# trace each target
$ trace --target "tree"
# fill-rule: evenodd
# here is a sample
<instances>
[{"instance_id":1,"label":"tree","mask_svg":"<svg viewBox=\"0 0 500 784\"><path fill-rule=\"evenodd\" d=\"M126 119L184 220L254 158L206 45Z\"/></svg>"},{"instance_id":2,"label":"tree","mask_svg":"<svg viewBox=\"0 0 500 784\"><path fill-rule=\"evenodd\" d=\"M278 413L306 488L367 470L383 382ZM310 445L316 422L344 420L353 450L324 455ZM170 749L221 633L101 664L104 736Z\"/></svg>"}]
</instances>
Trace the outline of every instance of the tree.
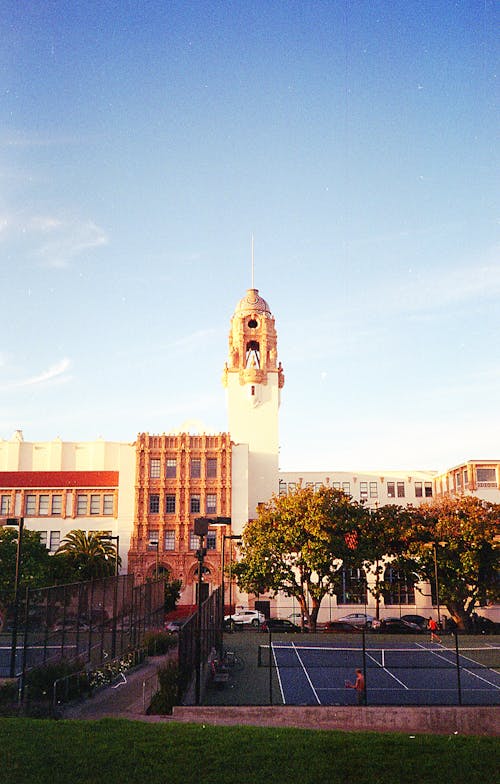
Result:
<instances>
[{"instance_id":1,"label":"tree","mask_svg":"<svg viewBox=\"0 0 500 784\"><path fill-rule=\"evenodd\" d=\"M287 496L275 497L259 507L258 517L247 524L242 536L241 559L233 568L239 587L243 590L257 594L269 591L274 595L279 591L298 600L302 617L307 619L311 628L315 629L318 613L324 596L335 591L338 574L344 560L361 565L362 556L361 537L366 511L343 492L332 488L322 487L316 492L311 488L300 488ZM308 605L308 598L311 603L311 610Z\"/></svg>"},{"instance_id":2,"label":"tree","mask_svg":"<svg viewBox=\"0 0 500 784\"><path fill-rule=\"evenodd\" d=\"M500 598L500 557L498 536L500 519L500 505L486 502L474 496L446 497L421 506L413 522L408 549L409 564L422 578L435 586L435 566L437 566L440 601L460 628L469 628L474 607L498 602Z\"/></svg>"},{"instance_id":3,"label":"tree","mask_svg":"<svg viewBox=\"0 0 500 784\"><path fill-rule=\"evenodd\" d=\"M42 544L39 533L24 528L22 541L21 564L19 579L19 596L23 596L27 587L39 587L43 585L47 585L50 578L51 566L51 559L46 547ZM18 530L10 527L0 527L0 607L6 609L8 605L12 603L14 596Z\"/></svg>"},{"instance_id":4,"label":"tree","mask_svg":"<svg viewBox=\"0 0 500 784\"><path fill-rule=\"evenodd\" d=\"M110 576L115 573L116 557L116 548L114 542L99 537L105 536L104 532L95 532L87 534L84 530L73 530L66 536L53 557L67 559L65 563L73 570L74 579L85 580L95 577L103 577ZM118 558L119 565L122 559Z\"/></svg>"}]
</instances>

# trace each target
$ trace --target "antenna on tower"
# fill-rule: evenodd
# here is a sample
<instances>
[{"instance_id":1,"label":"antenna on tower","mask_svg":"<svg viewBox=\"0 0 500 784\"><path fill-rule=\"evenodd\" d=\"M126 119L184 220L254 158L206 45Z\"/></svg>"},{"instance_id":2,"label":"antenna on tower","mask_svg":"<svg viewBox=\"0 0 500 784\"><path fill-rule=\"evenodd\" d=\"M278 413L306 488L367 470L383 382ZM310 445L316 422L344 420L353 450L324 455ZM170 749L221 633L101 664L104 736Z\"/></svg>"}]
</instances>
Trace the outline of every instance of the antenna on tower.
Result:
<instances>
[{"instance_id":1,"label":"antenna on tower","mask_svg":"<svg viewBox=\"0 0 500 784\"><path fill-rule=\"evenodd\" d=\"M251 288L254 289L254 237L252 233L251 242Z\"/></svg>"}]
</instances>

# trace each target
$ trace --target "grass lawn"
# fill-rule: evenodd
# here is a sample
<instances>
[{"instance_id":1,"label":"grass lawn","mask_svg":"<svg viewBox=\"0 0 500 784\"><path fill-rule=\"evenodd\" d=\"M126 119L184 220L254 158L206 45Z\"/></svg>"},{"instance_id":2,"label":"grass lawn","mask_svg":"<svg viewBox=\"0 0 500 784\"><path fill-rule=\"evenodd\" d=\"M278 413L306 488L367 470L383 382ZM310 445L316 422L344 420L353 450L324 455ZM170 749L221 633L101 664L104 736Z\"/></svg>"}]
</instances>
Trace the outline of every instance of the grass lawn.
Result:
<instances>
[{"instance_id":1,"label":"grass lawn","mask_svg":"<svg viewBox=\"0 0 500 784\"><path fill-rule=\"evenodd\" d=\"M0 781L4 784L164 784L262 784L269 780L273 784L337 784L371 784L436 782L477 784L499 780L499 741L494 738L363 733L351 733L280 728L222 727L165 722L156 724L110 719L93 722L19 719L0 719Z\"/></svg>"}]
</instances>

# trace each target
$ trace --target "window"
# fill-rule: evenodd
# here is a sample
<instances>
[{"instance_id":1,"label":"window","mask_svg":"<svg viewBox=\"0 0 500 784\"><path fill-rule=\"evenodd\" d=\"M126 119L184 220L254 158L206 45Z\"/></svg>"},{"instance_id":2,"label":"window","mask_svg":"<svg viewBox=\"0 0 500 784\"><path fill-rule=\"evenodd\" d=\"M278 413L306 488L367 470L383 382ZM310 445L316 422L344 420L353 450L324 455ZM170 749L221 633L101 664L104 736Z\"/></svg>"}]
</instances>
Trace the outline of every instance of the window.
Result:
<instances>
[{"instance_id":1,"label":"window","mask_svg":"<svg viewBox=\"0 0 500 784\"><path fill-rule=\"evenodd\" d=\"M339 576L338 586L336 591L338 604L353 604L358 605L366 603L366 579L364 571L362 569L343 566Z\"/></svg>"},{"instance_id":2,"label":"window","mask_svg":"<svg viewBox=\"0 0 500 784\"><path fill-rule=\"evenodd\" d=\"M208 533L206 539L206 546L207 550L216 550L216 532L214 531L208 531Z\"/></svg>"},{"instance_id":3,"label":"window","mask_svg":"<svg viewBox=\"0 0 500 784\"><path fill-rule=\"evenodd\" d=\"M384 583L386 587L384 591L384 600L386 605L415 604L415 590L414 588L415 578L412 574L407 574L403 571L389 565L385 570L384 575Z\"/></svg>"},{"instance_id":4,"label":"window","mask_svg":"<svg viewBox=\"0 0 500 784\"><path fill-rule=\"evenodd\" d=\"M458 490L460 490L462 485L460 472L456 472L454 476L455 488Z\"/></svg>"},{"instance_id":5,"label":"window","mask_svg":"<svg viewBox=\"0 0 500 784\"><path fill-rule=\"evenodd\" d=\"M53 494L51 502L51 514L56 516L60 516L62 511L62 494Z\"/></svg>"},{"instance_id":6,"label":"window","mask_svg":"<svg viewBox=\"0 0 500 784\"><path fill-rule=\"evenodd\" d=\"M397 482L397 497L400 498L404 498L405 496L405 489L404 482Z\"/></svg>"},{"instance_id":7,"label":"window","mask_svg":"<svg viewBox=\"0 0 500 784\"><path fill-rule=\"evenodd\" d=\"M104 494L103 499L103 515L113 515L114 509L114 498L113 494Z\"/></svg>"},{"instance_id":8,"label":"window","mask_svg":"<svg viewBox=\"0 0 500 784\"><path fill-rule=\"evenodd\" d=\"M10 496L8 495L2 495L0 501L0 514L4 515L8 515L10 511Z\"/></svg>"},{"instance_id":9,"label":"window","mask_svg":"<svg viewBox=\"0 0 500 784\"><path fill-rule=\"evenodd\" d=\"M25 516L32 516L36 515L36 496L31 494L25 495Z\"/></svg>"},{"instance_id":10,"label":"window","mask_svg":"<svg viewBox=\"0 0 500 784\"><path fill-rule=\"evenodd\" d=\"M190 478L201 478L201 458L191 458L190 465Z\"/></svg>"},{"instance_id":11,"label":"window","mask_svg":"<svg viewBox=\"0 0 500 784\"><path fill-rule=\"evenodd\" d=\"M464 469L463 472L463 479L464 487L468 488L468 473L467 469Z\"/></svg>"},{"instance_id":12,"label":"window","mask_svg":"<svg viewBox=\"0 0 500 784\"><path fill-rule=\"evenodd\" d=\"M176 467L177 463L175 458L168 458L166 461L166 478L176 478Z\"/></svg>"},{"instance_id":13,"label":"window","mask_svg":"<svg viewBox=\"0 0 500 784\"><path fill-rule=\"evenodd\" d=\"M90 515L99 515L101 511L101 496L97 494L91 494L90 499Z\"/></svg>"},{"instance_id":14,"label":"window","mask_svg":"<svg viewBox=\"0 0 500 784\"><path fill-rule=\"evenodd\" d=\"M476 471L477 475L477 479L478 483L485 483L492 484L496 485L496 472L494 468L477 467Z\"/></svg>"},{"instance_id":15,"label":"window","mask_svg":"<svg viewBox=\"0 0 500 784\"><path fill-rule=\"evenodd\" d=\"M370 498L378 498L378 489L377 482L373 481L369 483L370 493Z\"/></svg>"},{"instance_id":16,"label":"window","mask_svg":"<svg viewBox=\"0 0 500 784\"><path fill-rule=\"evenodd\" d=\"M156 543L157 545L159 541L159 530L157 529L149 529L148 532L148 539L151 544L156 547Z\"/></svg>"},{"instance_id":17,"label":"window","mask_svg":"<svg viewBox=\"0 0 500 784\"><path fill-rule=\"evenodd\" d=\"M43 546L47 547L47 531L40 531L39 530L40 542Z\"/></svg>"},{"instance_id":18,"label":"window","mask_svg":"<svg viewBox=\"0 0 500 784\"><path fill-rule=\"evenodd\" d=\"M164 536L164 550L175 550L175 530L166 530Z\"/></svg>"},{"instance_id":19,"label":"window","mask_svg":"<svg viewBox=\"0 0 500 784\"><path fill-rule=\"evenodd\" d=\"M49 545L50 552L54 552L58 549L60 542L60 531L51 531L50 534L50 547Z\"/></svg>"},{"instance_id":20,"label":"window","mask_svg":"<svg viewBox=\"0 0 500 784\"><path fill-rule=\"evenodd\" d=\"M332 485L334 489L340 490L340 482L333 482Z\"/></svg>"},{"instance_id":21,"label":"window","mask_svg":"<svg viewBox=\"0 0 500 784\"><path fill-rule=\"evenodd\" d=\"M422 497L423 495L423 487L422 482L418 481L416 482L415 483L415 497Z\"/></svg>"},{"instance_id":22,"label":"window","mask_svg":"<svg viewBox=\"0 0 500 784\"><path fill-rule=\"evenodd\" d=\"M158 458L152 458L150 461L150 478L160 478L161 474L161 460Z\"/></svg>"},{"instance_id":23,"label":"window","mask_svg":"<svg viewBox=\"0 0 500 784\"><path fill-rule=\"evenodd\" d=\"M217 458L207 458L206 465L206 478L217 478Z\"/></svg>"},{"instance_id":24,"label":"window","mask_svg":"<svg viewBox=\"0 0 500 784\"><path fill-rule=\"evenodd\" d=\"M199 536L195 534L193 530L190 531L189 542L189 547L191 550L195 550L199 548L200 544L200 538Z\"/></svg>"},{"instance_id":25,"label":"window","mask_svg":"<svg viewBox=\"0 0 500 784\"><path fill-rule=\"evenodd\" d=\"M395 498L395 483L393 482L388 482L387 485L387 494L389 498Z\"/></svg>"},{"instance_id":26,"label":"window","mask_svg":"<svg viewBox=\"0 0 500 784\"><path fill-rule=\"evenodd\" d=\"M87 508L88 498L87 494L77 494L77 515L87 515Z\"/></svg>"},{"instance_id":27,"label":"window","mask_svg":"<svg viewBox=\"0 0 500 784\"><path fill-rule=\"evenodd\" d=\"M368 483L366 482L360 482L360 500L364 500L368 499Z\"/></svg>"},{"instance_id":28,"label":"window","mask_svg":"<svg viewBox=\"0 0 500 784\"><path fill-rule=\"evenodd\" d=\"M207 494L206 499L206 514L215 514L217 510L217 498L216 494Z\"/></svg>"},{"instance_id":29,"label":"window","mask_svg":"<svg viewBox=\"0 0 500 784\"><path fill-rule=\"evenodd\" d=\"M167 494L166 497L165 505L165 509L166 513L170 514L175 513L176 509L176 496L173 494Z\"/></svg>"},{"instance_id":30,"label":"window","mask_svg":"<svg viewBox=\"0 0 500 784\"><path fill-rule=\"evenodd\" d=\"M160 503L160 499L159 494L150 494L149 497L149 512L154 514L159 512Z\"/></svg>"},{"instance_id":31,"label":"window","mask_svg":"<svg viewBox=\"0 0 500 784\"><path fill-rule=\"evenodd\" d=\"M343 482L342 485L342 490L344 493L349 495L350 493L350 482Z\"/></svg>"},{"instance_id":32,"label":"window","mask_svg":"<svg viewBox=\"0 0 500 784\"><path fill-rule=\"evenodd\" d=\"M288 492L294 492L296 489L296 483L292 482L289 482L288 485Z\"/></svg>"},{"instance_id":33,"label":"window","mask_svg":"<svg viewBox=\"0 0 500 784\"><path fill-rule=\"evenodd\" d=\"M199 513L200 511L200 495L198 494L191 494L190 499L190 512L193 513Z\"/></svg>"},{"instance_id":34,"label":"window","mask_svg":"<svg viewBox=\"0 0 500 784\"><path fill-rule=\"evenodd\" d=\"M47 516L49 512L49 494L41 494L39 497L39 515Z\"/></svg>"},{"instance_id":35,"label":"window","mask_svg":"<svg viewBox=\"0 0 500 784\"><path fill-rule=\"evenodd\" d=\"M425 482L424 487L425 493L425 497L432 497L432 483L430 482Z\"/></svg>"}]
</instances>

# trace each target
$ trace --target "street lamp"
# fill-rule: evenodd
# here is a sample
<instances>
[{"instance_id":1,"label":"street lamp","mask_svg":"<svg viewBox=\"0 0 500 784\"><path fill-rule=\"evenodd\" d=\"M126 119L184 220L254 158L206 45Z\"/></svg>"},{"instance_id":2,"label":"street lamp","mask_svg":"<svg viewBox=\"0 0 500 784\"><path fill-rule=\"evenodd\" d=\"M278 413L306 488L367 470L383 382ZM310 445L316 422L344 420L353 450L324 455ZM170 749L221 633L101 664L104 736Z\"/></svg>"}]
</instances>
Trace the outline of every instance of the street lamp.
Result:
<instances>
[{"instance_id":1,"label":"street lamp","mask_svg":"<svg viewBox=\"0 0 500 784\"><path fill-rule=\"evenodd\" d=\"M22 552L22 542L24 526L24 517L7 517L5 518L0 518L0 526L18 526L19 530L17 543L15 576L14 591L14 609L11 646L10 665L10 677L15 678L17 645L18 622L19 602L19 594L20 572Z\"/></svg>"},{"instance_id":2,"label":"street lamp","mask_svg":"<svg viewBox=\"0 0 500 784\"><path fill-rule=\"evenodd\" d=\"M222 624L222 630L224 630L224 614L225 592L224 578L225 570L225 541L241 541L241 535L228 535L224 534L222 537L222 570L221 593L222 616L221 620ZM231 624L232 608L232 586L233 582L232 575L232 545L230 548L230 565L229 588L230 621Z\"/></svg>"},{"instance_id":3,"label":"street lamp","mask_svg":"<svg viewBox=\"0 0 500 784\"><path fill-rule=\"evenodd\" d=\"M423 546L428 549L432 547L433 555L434 573L435 591L436 597L437 617L438 627L441 628L440 600L439 578L438 571L438 565L437 550L438 546L444 547L447 543L445 542L437 542L433 542Z\"/></svg>"},{"instance_id":4,"label":"street lamp","mask_svg":"<svg viewBox=\"0 0 500 784\"><path fill-rule=\"evenodd\" d=\"M120 538L119 535L102 534L97 538L104 541L116 541L115 562L115 576L118 576L119 572L119 542Z\"/></svg>"},{"instance_id":5,"label":"street lamp","mask_svg":"<svg viewBox=\"0 0 500 784\"><path fill-rule=\"evenodd\" d=\"M149 548L155 549L155 578L158 579L159 569L159 541L157 540L150 539L148 543Z\"/></svg>"}]
</instances>

